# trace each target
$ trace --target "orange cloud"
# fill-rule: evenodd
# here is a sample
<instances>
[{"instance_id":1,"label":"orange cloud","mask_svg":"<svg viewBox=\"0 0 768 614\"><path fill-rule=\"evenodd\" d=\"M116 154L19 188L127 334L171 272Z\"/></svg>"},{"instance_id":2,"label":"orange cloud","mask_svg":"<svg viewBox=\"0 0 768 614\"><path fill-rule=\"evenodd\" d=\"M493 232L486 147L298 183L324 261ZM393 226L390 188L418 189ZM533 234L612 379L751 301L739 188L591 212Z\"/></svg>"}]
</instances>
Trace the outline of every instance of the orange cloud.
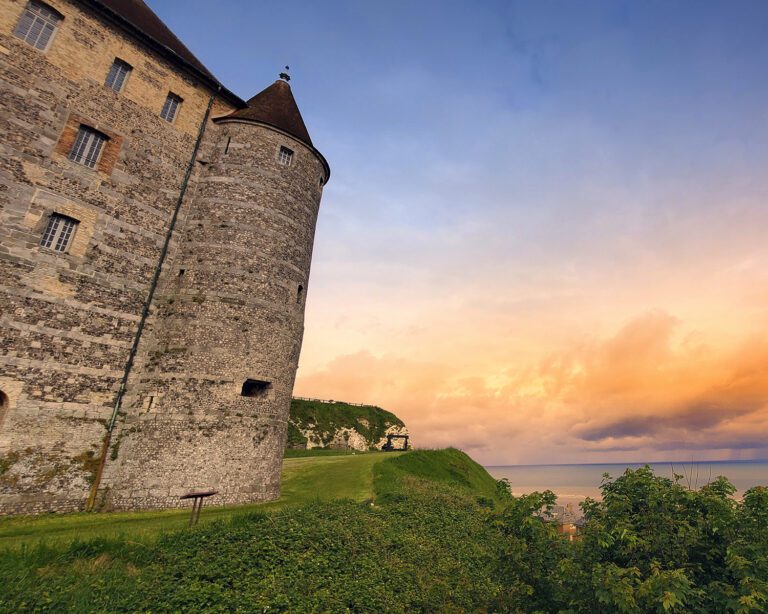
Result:
<instances>
[{"instance_id":1,"label":"orange cloud","mask_svg":"<svg viewBox=\"0 0 768 614\"><path fill-rule=\"evenodd\" d=\"M763 436L768 430L768 337L756 335L732 349L718 349L703 342L699 335L686 331L681 321L663 311L652 311L632 320L610 337L571 343L534 361L507 365L492 375L467 371L466 361L446 356L444 360L416 361L390 354L379 356L364 352L340 356L310 374L303 374L297 383L297 394L377 403L399 414L409 425L419 446L455 445L473 452L480 460L490 463L650 460L690 460L692 455L701 458L727 458L741 450L748 457L763 457L768 450Z\"/></svg>"}]
</instances>

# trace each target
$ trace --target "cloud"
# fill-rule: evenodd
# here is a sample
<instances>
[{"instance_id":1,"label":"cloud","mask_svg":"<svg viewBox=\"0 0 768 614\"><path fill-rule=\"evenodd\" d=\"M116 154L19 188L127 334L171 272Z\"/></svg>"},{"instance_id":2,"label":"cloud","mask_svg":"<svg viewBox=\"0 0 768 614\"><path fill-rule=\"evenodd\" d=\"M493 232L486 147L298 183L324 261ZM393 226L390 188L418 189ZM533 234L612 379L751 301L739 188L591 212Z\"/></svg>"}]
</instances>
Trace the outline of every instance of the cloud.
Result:
<instances>
[{"instance_id":1,"label":"cloud","mask_svg":"<svg viewBox=\"0 0 768 614\"><path fill-rule=\"evenodd\" d=\"M744 438L740 434L736 441L725 441L733 432L735 425L746 425L750 419L768 420L768 342L763 338L754 338L731 351L717 352L710 348L674 338L680 322L663 313L651 313L639 318L625 327L611 339L582 350L570 359L579 365L579 375L559 381L558 395L569 402L584 417L574 423L569 432L585 442L628 441L632 438L652 438L648 446L658 449L670 449L672 440L677 446L698 448L745 447ZM754 436L750 433L745 439L754 442Z\"/></svg>"},{"instance_id":2,"label":"cloud","mask_svg":"<svg viewBox=\"0 0 768 614\"><path fill-rule=\"evenodd\" d=\"M453 445L466 449L485 462L565 462L583 460L653 460L646 457L690 459L691 454L723 457L723 450L751 450L753 455L767 452L768 447L755 433L768 432L768 339L756 336L730 350L715 350L685 330L681 320L663 311L651 311L633 319L611 336L574 343L526 364L512 365L492 378L486 373L465 373L465 362L446 360L417 361L394 355L376 356L367 351L338 357L313 373L303 375L297 384L297 394L377 403L399 414L408 424L418 445L430 447Z\"/></svg>"}]
</instances>

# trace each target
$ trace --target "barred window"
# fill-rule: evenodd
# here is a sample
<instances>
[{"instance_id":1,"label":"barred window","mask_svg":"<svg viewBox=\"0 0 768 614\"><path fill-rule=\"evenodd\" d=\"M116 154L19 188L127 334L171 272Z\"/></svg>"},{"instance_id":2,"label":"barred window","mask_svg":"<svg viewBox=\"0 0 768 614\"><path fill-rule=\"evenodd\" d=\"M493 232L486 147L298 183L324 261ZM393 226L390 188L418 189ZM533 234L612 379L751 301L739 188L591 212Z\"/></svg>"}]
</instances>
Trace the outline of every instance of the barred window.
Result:
<instances>
[{"instance_id":1,"label":"barred window","mask_svg":"<svg viewBox=\"0 0 768 614\"><path fill-rule=\"evenodd\" d=\"M104 143L108 140L107 136L87 126L81 125L74 143L69 155L69 159L73 161L84 165L91 168L95 168L103 147Z\"/></svg>"},{"instance_id":2,"label":"barred window","mask_svg":"<svg viewBox=\"0 0 768 614\"><path fill-rule=\"evenodd\" d=\"M169 122L173 122L178 112L178 109L183 99L171 92L169 92L160 113L161 118L162 118Z\"/></svg>"},{"instance_id":3,"label":"barred window","mask_svg":"<svg viewBox=\"0 0 768 614\"><path fill-rule=\"evenodd\" d=\"M78 224L78 221L70 217L54 213L50 217L41 241L40 245L44 247L52 249L59 252L66 252L70 244L76 228Z\"/></svg>"},{"instance_id":4,"label":"barred window","mask_svg":"<svg viewBox=\"0 0 768 614\"><path fill-rule=\"evenodd\" d=\"M46 50L62 18L59 13L46 5L35 1L29 1L14 30L14 35L40 50Z\"/></svg>"},{"instance_id":5,"label":"barred window","mask_svg":"<svg viewBox=\"0 0 768 614\"><path fill-rule=\"evenodd\" d=\"M110 88L117 92L122 90L126 80L132 69L131 65L116 57L106 77L105 86Z\"/></svg>"},{"instance_id":6,"label":"barred window","mask_svg":"<svg viewBox=\"0 0 768 614\"><path fill-rule=\"evenodd\" d=\"M281 146L279 151L278 158L279 163L283 165L290 166L292 162L293 155L293 151L287 147Z\"/></svg>"}]
</instances>

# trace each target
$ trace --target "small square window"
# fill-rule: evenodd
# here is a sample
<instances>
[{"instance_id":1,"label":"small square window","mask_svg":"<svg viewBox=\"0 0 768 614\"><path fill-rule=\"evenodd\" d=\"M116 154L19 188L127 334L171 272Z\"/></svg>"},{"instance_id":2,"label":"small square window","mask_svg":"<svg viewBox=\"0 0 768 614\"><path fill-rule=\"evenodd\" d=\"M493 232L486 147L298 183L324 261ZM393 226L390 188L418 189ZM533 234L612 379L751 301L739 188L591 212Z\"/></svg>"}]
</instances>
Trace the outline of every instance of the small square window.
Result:
<instances>
[{"instance_id":1,"label":"small square window","mask_svg":"<svg viewBox=\"0 0 768 614\"><path fill-rule=\"evenodd\" d=\"M81 125L74 143L69 155L69 159L73 161L91 168L95 168L101 154L104 143L108 140L107 136L87 126Z\"/></svg>"},{"instance_id":2,"label":"small square window","mask_svg":"<svg viewBox=\"0 0 768 614\"><path fill-rule=\"evenodd\" d=\"M182 102L181 98L171 92L169 92L160 113L160 117L169 122L173 122L177 115L180 106Z\"/></svg>"},{"instance_id":3,"label":"small square window","mask_svg":"<svg viewBox=\"0 0 768 614\"><path fill-rule=\"evenodd\" d=\"M52 249L59 252L66 252L74 235L75 230L79 222L70 217L54 213L50 217L40 243L41 246Z\"/></svg>"},{"instance_id":4,"label":"small square window","mask_svg":"<svg viewBox=\"0 0 768 614\"><path fill-rule=\"evenodd\" d=\"M14 35L37 49L46 50L62 18L61 14L41 2L29 1L14 30Z\"/></svg>"},{"instance_id":5,"label":"small square window","mask_svg":"<svg viewBox=\"0 0 768 614\"><path fill-rule=\"evenodd\" d=\"M129 64L117 58L116 57L109 71L105 81L105 86L110 88L119 93L123 88L132 68Z\"/></svg>"},{"instance_id":6,"label":"small square window","mask_svg":"<svg viewBox=\"0 0 768 614\"><path fill-rule=\"evenodd\" d=\"M278 156L278 162L283 165L287 166L291 165L294 152L290 149L281 145Z\"/></svg>"}]
</instances>

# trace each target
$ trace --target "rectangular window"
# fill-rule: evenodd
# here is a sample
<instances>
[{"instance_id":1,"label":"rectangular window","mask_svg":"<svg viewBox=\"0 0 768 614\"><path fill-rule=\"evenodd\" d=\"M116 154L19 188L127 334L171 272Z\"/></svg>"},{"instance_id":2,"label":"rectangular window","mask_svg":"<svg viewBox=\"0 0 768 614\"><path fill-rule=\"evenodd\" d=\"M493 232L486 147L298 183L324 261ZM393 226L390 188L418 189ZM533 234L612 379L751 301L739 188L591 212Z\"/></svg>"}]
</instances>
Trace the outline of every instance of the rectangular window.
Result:
<instances>
[{"instance_id":1,"label":"rectangular window","mask_svg":"<svg viewBox=\"0 0 768 614\"><path fill-rule=\"evenodd\" d=\"M292 162L293 154L294 152L287 147L281 146L279 151L278 158L279 163L283 165L290 166Z\"/></svg>"},{"instance_id":2,"label":"rectangular window","mask_svg":"<svg viewBox=\"0 0 768 614\"><path fill-rule=\"evenodd\" d=\"M272 386L271 382L251 379L247 379L243 384L241 392L241 395L245 397L258 398L265 398Z\"/></svg>"},{"instance_id":3,"label":"rectangular window","mask_svg":"<svg viewBox=\"0 0 768 614\"><path fill-rule=\"evenodd\" d=\"M70 244L76 228L78 224L78 221L70 217L54 213L50 217L41 241L40 245L44 247L52 249L59 252L66 252Z\"/></svg>"},{"instance_id":4,"label":"rectangular window","mask_svg":"<svg viewBox=\"0 0 768 614\"><path fill-rule=\"evenodd\" d=\"M127 63L117 58L116 57L106 77L105 86L110 88L117 92L122 90L126 80L132 69L132 67Z\"/></svg>"},{"instance_id":5,"label":"rectangular window","mask_svg":"<svg viewBox=\"0 0 768 614\"><path fill-rule=\"evenodd\" d=\"M69 155L69 159L73 161L84 165L91 168L95 168L102 150L104 144L109 138L105 135L87 126L81 125L74 143Z\"/></svg>"},{"instance_id":6,"label":"rectangular window","mask_svg":"<svg viewBox=\"0 0 768 614\"><path fill-rule=\"evenodd\" d=\"M39 2L29 1L14 30L14 35L40 50L46 50L62 18L60 14L47 6Z\"/></svg>"},{"instance_id":7,"label":"rectangular window","mask_svg":"<svg viewBox=\"0 0 768 614\"><path fill-rule=\"evenodd\" d=\"M162 118L169 122L173 122L178 112L178 108L182 102L181 98L169 91L165 102L160 113L161 118Z\"/></svg>"}]
</instances>

